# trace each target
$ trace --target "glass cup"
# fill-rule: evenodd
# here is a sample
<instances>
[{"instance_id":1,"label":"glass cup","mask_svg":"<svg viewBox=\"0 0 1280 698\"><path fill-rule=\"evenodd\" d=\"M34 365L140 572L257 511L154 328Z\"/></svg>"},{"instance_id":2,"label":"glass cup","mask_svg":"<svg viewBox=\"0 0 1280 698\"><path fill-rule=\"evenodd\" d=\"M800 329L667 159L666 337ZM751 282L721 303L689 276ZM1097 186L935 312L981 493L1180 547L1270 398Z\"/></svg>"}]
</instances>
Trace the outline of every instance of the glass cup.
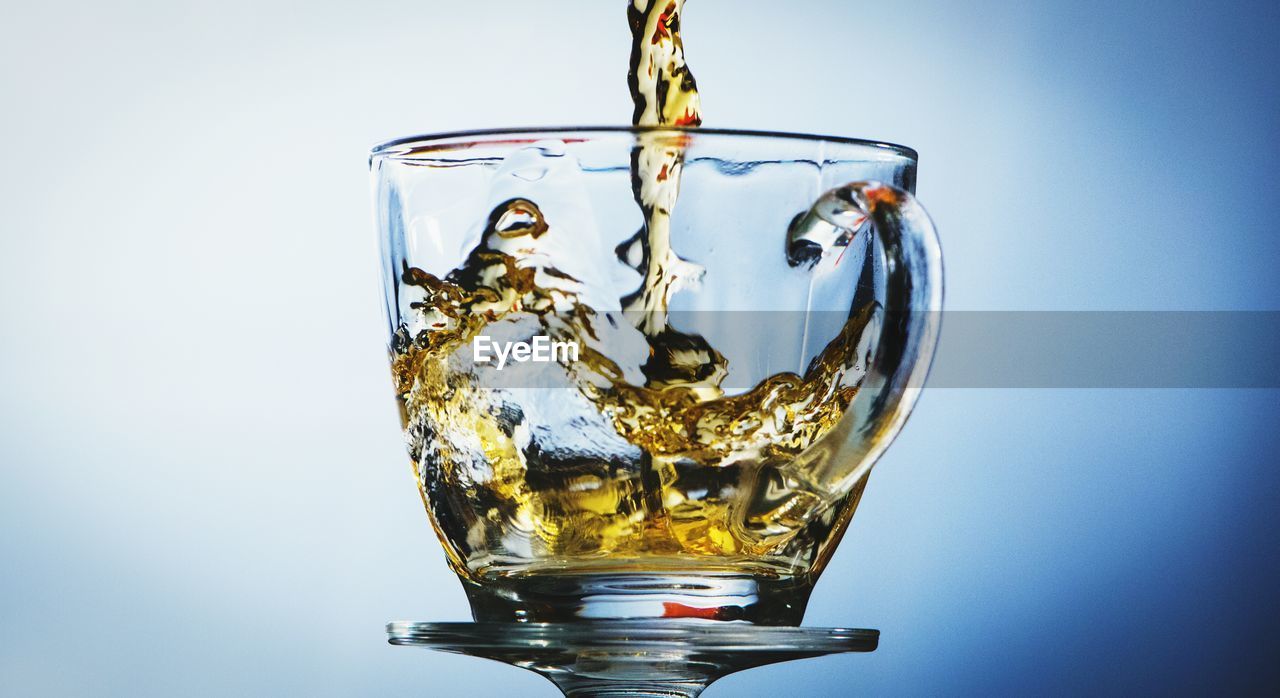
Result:
<instances>
[{"instance_id":1,"label":"glass cup","mask_svg":"<svg viewBox=\"0 0 1280 698\"><path fill-rule=\"evenodd\" d=\"M940 253L934 228L913 196L918 158L910 148L860 140L712 129L646 128L575 128L460 133L401 139L375 148L371 158L394 383L416 480L430 519L467 593L476 621L568 621L610 619L704 619L798 626L811 590L853 516L871 467L901 428L918 395L936 344L942 289ZM670 194L655 205L654 186Z\"/></svg>"}]
</instances>

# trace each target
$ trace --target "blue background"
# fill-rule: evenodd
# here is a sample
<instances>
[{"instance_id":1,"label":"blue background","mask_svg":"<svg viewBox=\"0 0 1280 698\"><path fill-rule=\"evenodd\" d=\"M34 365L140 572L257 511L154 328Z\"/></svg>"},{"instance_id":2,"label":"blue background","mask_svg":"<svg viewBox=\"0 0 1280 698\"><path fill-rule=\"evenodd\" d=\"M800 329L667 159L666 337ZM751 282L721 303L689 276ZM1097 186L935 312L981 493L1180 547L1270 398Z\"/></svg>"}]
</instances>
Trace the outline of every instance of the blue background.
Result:
<instances>
[{"instance_id":1,"label":"blue background","mask_svg":"<svg viewBox=\"0 0 1280 698\"><path fill-rule=\"evenodd\" d=\"M621 0L553 3L541 17L534 2L65 2L8 4L0 38L0 692L12 695L445 695L556 695L541 678L497 663L385 646L386 619L466 619L465 601L422 514L402 449L386 370L365 162L369 145L407 133L492 126L625 123L628 37ZM702 87L708 125L829 133L905 142L922 152L919 194L939 224L948 265L948 308L969 310L1280 309L1277 190L1280 178L1280 6L1273 2L778 2L690 0L684 26L690 63ZM811 604L807 624L881 628L880 651L767 667L727 678L706 695L1275 692L1280 687L1277 391L1275 390L931 390L873 475L862 507ZM1209 360L1276 361L1246 354Z\"/></svg>"}]
</instances>

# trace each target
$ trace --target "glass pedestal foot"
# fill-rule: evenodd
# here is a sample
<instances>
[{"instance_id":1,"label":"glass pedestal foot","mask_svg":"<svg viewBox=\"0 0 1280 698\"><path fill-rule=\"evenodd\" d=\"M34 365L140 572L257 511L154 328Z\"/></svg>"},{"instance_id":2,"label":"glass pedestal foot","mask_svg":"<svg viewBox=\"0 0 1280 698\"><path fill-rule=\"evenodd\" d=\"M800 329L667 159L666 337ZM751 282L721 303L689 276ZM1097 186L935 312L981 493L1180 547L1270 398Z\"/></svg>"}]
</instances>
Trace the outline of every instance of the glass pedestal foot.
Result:
<instances>
[{"instance_id":1,"label":"glass pedestal foot","mask_svg":"<svg viewBox=\"0 0 1280 698\"><path fill-rule=\"evenodd\" d=\"M772 663L836 653L875 651L879 636L878 630L765 626L731 622L689 620L685 621L600 621L565 623L471 623L391 622L386 627L392 645L415 646L487 658L531 670L551 680L566 696L581 697L661 696L671 698L698 696L710 683L730 673Z\"/></svg>"}]
</instances>

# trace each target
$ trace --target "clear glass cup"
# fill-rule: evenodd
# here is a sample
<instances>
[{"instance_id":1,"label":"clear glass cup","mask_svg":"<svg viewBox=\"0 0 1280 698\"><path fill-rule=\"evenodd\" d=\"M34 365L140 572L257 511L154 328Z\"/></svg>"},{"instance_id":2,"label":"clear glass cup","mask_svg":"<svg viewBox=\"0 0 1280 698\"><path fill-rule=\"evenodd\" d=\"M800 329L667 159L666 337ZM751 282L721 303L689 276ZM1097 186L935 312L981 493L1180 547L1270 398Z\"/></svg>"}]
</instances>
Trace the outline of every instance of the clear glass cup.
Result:
<instances>
[{"instance_id":1,"label":"clear glass cup","mask_svg":"<svg viewBox=\"0 0 1280 698\"><path fill-rule=\"evenodd\" d=\"M940 254L934 228L913 197L917 158L910 148L858 140L712 129L574 128L459 133L401 139L375 148L371 160L394 381L414 471L429 517L468 595L476 621L568 621L610 619L706 619L798 626L811 590L853 516L871 466L899 431L917 397L935 347L942 290ZM659 151L677 166L659 175L680 178L667 237L656 238L641 206L642 158Z\"/></svg>"}]
</instances>

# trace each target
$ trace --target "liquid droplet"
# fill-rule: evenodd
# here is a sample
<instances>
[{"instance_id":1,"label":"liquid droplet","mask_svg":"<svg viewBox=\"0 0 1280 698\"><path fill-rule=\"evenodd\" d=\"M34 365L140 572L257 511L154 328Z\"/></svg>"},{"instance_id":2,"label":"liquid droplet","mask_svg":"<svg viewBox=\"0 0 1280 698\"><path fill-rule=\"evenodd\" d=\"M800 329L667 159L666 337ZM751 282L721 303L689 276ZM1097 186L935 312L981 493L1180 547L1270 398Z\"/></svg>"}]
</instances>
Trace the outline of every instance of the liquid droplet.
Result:
<instances>
[{"instance_id":1,"label":"liquid droplet","mask_svg":"<svg viewBox=\"0 0 1280 698\"><path fill-rule=\"evenodd\" d=\"M826 192L805 212L798 215L793 221L788 231L786 249L788 265L794 267L812 268L833 249L846 247L868 222L868 216L856 196L856 185L847 185Z\"/></svg>"}]
</instances>

